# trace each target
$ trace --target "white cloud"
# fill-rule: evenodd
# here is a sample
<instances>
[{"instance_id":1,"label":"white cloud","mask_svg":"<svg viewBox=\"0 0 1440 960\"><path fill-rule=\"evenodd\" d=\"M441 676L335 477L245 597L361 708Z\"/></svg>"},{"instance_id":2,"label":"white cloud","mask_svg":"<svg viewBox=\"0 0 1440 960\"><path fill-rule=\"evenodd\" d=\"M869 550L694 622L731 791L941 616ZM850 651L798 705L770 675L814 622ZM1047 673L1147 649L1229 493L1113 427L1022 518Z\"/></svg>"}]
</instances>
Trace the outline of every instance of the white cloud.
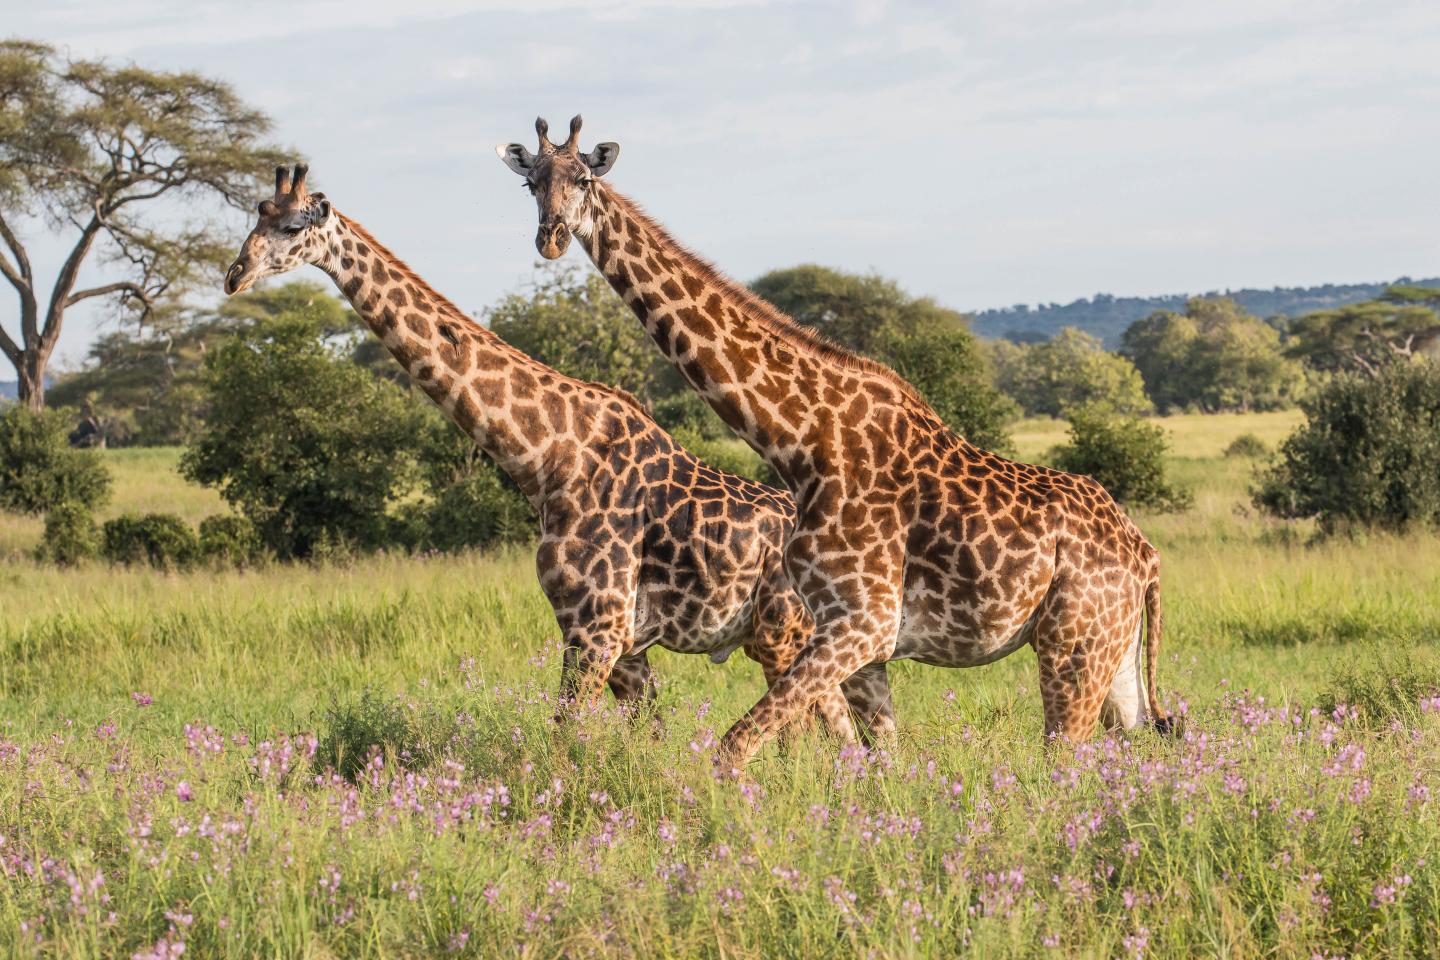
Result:
<instances>
[{"instance_id":1,"label":"white cloud","mask_svg":"<svg viewBox=\"0 0 1440 960\"><path fill-rule=\"evenodd\" d=\"M1067 299L1104 289L1124 293L1440 273L1440 200L1429 187L1440 142L1440 6L1432 3L1250 0L972 0L960 3L859 0L846 7L819 0L650 0L600 5L574 0L257 3L58 0L17 9L8 30L170 68L196 68L225 78L277 119L279 139L304 149L330 194L467 309L493 301L533 259L534 206L489 152L494 142L529 138L537 112L559 129L578 110L588 118L582 138L620 140L624 154L611 179L669 222L682 238L741 278L803 259L878 270L960 307Z\"/></svg>"}]
</instances>

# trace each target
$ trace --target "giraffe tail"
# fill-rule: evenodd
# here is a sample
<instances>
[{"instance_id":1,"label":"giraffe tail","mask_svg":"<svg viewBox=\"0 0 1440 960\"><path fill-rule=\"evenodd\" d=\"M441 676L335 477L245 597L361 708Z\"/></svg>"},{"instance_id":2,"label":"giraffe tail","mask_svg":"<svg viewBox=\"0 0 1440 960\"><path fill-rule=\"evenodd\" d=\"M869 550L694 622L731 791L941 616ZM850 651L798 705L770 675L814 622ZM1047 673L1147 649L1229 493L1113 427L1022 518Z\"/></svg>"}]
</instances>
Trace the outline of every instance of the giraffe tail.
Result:
<instances>
[{"instance_id":1,"label":"giraffe tail","mask_svg":"<svg viewBox=\"0 0 1440 960\"><path fill-rule=\"evenodd\" d=\"M1161 707L1159 702L1156 679L1157 661L1159 657L1162 622L1159 579L1156 575L1147 586L1145 594L1146 646L1145 653L1146 687L1149 709L1155 729L1162 734L1177 736L1182 732L1180 718L1175 717Z\"/></svg>"}]
</instances>

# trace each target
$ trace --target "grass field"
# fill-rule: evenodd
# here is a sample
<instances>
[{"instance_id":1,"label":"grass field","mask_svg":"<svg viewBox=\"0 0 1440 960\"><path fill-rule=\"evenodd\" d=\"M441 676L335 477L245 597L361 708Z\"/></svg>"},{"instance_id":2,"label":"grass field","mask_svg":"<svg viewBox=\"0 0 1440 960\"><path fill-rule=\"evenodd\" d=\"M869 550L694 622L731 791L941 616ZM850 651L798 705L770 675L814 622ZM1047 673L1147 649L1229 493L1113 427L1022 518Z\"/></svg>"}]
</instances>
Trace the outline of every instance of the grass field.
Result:
<instances>
[{"instance_id":1,"label":"grass field","mask_svg":"<svg viewBox=\"0 0 1440 960\"><path fill-rule=\"evenodd\" d=\"M0 953L22 956L227 956L713 956L1407 957L1440 955L1440 542L1424 537L1317 544L1252 515L1244 492L1255 464L1218 457L1233 436L1254 431L1272 445L1294 425L1294 415L1170 419L1175 475L1197 492L1190 514L1136 518L1163 552L1166 624L1160 693L1188 719L1179 743L1147 733L1046 752L1030 652L972 672L891 665L902 735L893 750L869 754L804 734L764 754L743 783L712 775L712 743L763 689L752 663L658 654L663 686L655 717L621 718L608 706L562 729L549 722L558 672L554 624L526 555L366 559L349 566L167 574L97 567L59 572L23 560L40 527L4 519L0 527L0 724ZM195 520L220 509L217 499L176 479L172 450L110 453L118 478L114 511L167 508ZM1053 423L1026 422L1016 434L1021 455L1034 455L1064 438Z\"/></svg>"}]
</instances>

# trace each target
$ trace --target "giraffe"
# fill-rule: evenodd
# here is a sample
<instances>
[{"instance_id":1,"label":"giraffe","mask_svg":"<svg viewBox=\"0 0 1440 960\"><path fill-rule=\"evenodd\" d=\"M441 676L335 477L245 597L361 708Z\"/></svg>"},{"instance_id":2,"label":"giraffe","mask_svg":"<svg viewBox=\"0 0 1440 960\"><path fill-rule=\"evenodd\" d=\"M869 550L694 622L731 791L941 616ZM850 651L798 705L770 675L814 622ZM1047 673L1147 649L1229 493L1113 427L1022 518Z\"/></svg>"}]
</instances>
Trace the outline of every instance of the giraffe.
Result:
<instances>
[{"instance_id":1,"label":"giraffe","mask_svg":"<svg viewBox=\"0 0 1440 960\"><path fill-rule=\"evenodd\" d=\"M1046 739L1083 740L1101 719L1110 728L1175 727L1156 698L1155 669L1161 632L1158 553L1102 487L1090 478L1012 461L981 449L949 430L909 384L884 365L843 350L789 318L677 242L663 227L602 179L618 159L619 145L610 141L580 152L578 115L564 144L550 143L544 119L537 120L538 154L519 144L499 145L496 152L536 198L539 219L536 247L547 260L563 256L572 235L693 389L772 466L796 498L797 523L784 549L783 566L816 623L810 643L721 741L721 756L741 769L763 744L824 690L859 673L878 688L889 660L908 659L945 667L979 667L1029 644L1037 654Z\"/></svg>"},{"instance_id":2,"label":"giraffe","mask_svg":"<svg viewBox=\"0 0 1440 960\"><path fill-rule=\"evenodd\" d=\"M737 648L760 664L768 683L778 678L804 645L812 625L781 570L780 550L794 515L789 496L762 484L714 469L684 450L624 391L567 377L515 349L454 306L320 193L306 190L306 166L277 167L275 195L259 204L257 221L225 277L226 294L236 295L260 279L312 263L328 274L367 325L423 391L513 479L540 516L542 534L536 557L538 577L563 633L561 703L593 704L607 685L619 701L637 705L654 700L656 690L646 651L653 644L680 653L704 653L720 664ZM832 735L850 741L856 733L838 686L817 699L816 711Z\"/></svg>"}]
</instances>

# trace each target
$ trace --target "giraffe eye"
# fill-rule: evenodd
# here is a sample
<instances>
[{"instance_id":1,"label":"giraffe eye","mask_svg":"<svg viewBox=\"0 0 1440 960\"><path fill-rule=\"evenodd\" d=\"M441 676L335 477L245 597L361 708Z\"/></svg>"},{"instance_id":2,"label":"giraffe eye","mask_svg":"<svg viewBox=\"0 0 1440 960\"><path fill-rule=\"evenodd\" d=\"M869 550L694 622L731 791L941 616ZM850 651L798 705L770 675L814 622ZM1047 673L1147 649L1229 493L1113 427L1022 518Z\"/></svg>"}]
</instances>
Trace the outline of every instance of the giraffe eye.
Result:
<instances>
[{"instance_id":1,"label":"giraffe eye","mask_svg":"<svg viewBox=\"0 0 1440 960\"><path fill-rule=\"evenodd\" d=\"M302 232L304 228L303 224L296 226L287 226L281 231L288 236L295 236Z\"/></svg>"}]
</instances>

